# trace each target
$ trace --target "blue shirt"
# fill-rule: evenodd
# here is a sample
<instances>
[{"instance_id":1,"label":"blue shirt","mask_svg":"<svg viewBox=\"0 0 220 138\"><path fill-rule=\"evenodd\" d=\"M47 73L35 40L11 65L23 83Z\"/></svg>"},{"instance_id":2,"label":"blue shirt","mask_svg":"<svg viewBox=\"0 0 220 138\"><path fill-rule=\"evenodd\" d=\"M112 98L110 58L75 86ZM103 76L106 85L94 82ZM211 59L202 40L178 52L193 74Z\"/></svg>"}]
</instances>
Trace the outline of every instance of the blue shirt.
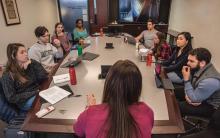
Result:
<instances>
[{"instance_id":1,"label":"blue shirt","mask_svg":"<svg viewBox=\"0 0 220 138\"><path fill-rule=\"evenodd\" d=\"M220 89L220 81L218 79L214 78L209 78L205 79L199 82L198 86L194 89L193 88L191 82L187 82L183 85L185 85L184 89L185 87L185 92L186 94L192 102L196 103L197 102L201 102L207 99L213 94L214 94L214 92Z\"/></svg>"}]
</instances>

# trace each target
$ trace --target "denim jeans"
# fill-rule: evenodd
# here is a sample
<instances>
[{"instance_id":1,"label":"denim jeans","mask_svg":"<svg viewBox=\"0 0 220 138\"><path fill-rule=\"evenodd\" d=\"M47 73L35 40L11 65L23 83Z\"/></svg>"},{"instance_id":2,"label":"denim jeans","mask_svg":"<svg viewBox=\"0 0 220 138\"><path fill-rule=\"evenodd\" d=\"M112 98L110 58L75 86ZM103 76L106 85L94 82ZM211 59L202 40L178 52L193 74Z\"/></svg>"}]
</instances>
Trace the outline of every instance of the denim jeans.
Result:
<instances>
[{"instance_id":1,"label":"denim jeans","mask_svg":"<svg viewBox=\"0 0 220 138\"><path fill-rule=\"evenodd\" d=\"M31 108L33 103L36 96L32 96L34 97L29 98L24 104L19 106L21 110L26 111L27 111Z\"/></svg>"}]
</instances>

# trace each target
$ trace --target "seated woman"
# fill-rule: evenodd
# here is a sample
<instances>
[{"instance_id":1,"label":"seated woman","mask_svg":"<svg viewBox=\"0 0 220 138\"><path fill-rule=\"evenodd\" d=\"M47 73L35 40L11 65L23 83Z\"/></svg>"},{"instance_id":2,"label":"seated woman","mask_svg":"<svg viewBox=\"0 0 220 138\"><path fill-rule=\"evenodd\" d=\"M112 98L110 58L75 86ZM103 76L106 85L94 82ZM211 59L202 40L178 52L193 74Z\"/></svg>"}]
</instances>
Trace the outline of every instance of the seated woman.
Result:
<instances>
[{"instance_id":1,"label":"seated woman","mask_svg":"<svg viewBox=\"0 0 220 138\"><path fill-rule=\"evenodd\" d=\"M189 51L192 50L191 39L191 34L188 32L182 32L178 34L177 39L177 46L174 50L174 51L169 59L165 61L161 61L163 62L161 64L163 65L162 70L166 72L169 79L174 83L183 83L183 77L181 71L183 66L186 65L188 60L187 61Z\"/></svg>"},{"instance_id":2,"label":"seated woman","mask_svg":"<svg viewBox=\"0 0 220 138\"><path fill-rule=\"evenodd\" d=\"M166 60L170 58L171 54L171 49L169 45L167 43L165 39L165 34L161 32L157 32L154 38L154 47L151 52L154 56L156 60Z\"/></svg>"},{"instance_id":3,"label":"seated woman","mask_svg":"<svg viewBox=\"0 0 220 138\"><path fill-rule=\"evenodd\" d=\"M155 34L153 41L154 39L154 46L152 50L149 50L148 54L153 54L153 57L154 55L156 61L165 61L169 59L171 55L171 49L169 45L167 43L165 39L165 34L161 32L156 32L156 36ZM161 64L156 62L155 65L155 79L156 85L158 88L162 87L161 78L160 80L161 68Z\"/></svg>"},{"instance_id":4,"label":"seated woman","mask_svg":"<svg viewBox=\"0 0 220 138\"><path fill-rule=\"evenodd\" d=\"M23 44L17 43L13 43L8 45L7 50L7 56L8 60L7 62L6 69L3 74L2 79L2 85L4 92L5 96L9 103L11 103L15 104L22 110L26 111L30 109L35 98L35 96L39 91L39 85L43 80L47 79L48 74L41 64L34 60L32 60L28 59L27 51Z\"/></svg>"},{"instance_id":5,"label":"seated woman","mask_svg":"<svg viewBox=\"0 0 220 138\"><path fill-rule=\"evenodd\" d=\"M58 39L60 42L62 49L63 47L64 53L65 53L70 51L71 45L67 36L64 32L64 27L62 23L56 23L55 25L55 29L54 34L51 39L52 44L57 47L55 42L53 41L56 39Z\"/></svg>"},{"instance_id":6,"label":"seated woman","mask_svg":"<svg viewBox=\"0 0 220 138\"><path fill-rule=\"evenodd\" d=\"M74 41L79 41L81 39L86 39L84 38L88 37L87 31L85 27L84 29L83 22L83 20L81 19L77 19L76 22L76 27L73 31L74 37Z\"/></svg>"},{"instance_id":7,"label":"seated woman","mask_svg":"<svg viewBox=\"0 0 220 138\"><path fill-rule=\"evenodd\" d=\"M143 102L139 102L140 97L142 89L142 76L140 71L136 65L132 62L128 60L119 60L112 66L107 75L104 87L102 103L103 104L95 105L95 99L93 95L88 95L88 105L91 105L82 113L81 113L73 127L76 134L80 137L85 137L116 138L131 138L135 137L142 138L150 138L154 120L153 113L152 109ZM87 127L92 126L94 127Z\"/></svg>"}]
</instances>

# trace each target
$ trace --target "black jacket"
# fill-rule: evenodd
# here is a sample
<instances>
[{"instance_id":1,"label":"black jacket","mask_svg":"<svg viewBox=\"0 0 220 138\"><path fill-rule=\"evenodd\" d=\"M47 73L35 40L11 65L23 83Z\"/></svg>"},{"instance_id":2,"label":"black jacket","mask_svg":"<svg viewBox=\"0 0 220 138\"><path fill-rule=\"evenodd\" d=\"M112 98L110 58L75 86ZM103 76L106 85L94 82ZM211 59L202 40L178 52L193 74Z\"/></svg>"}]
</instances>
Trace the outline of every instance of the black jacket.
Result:
<instances>
[{"instance_id":1,"label":"black jacket","mask_svg":"<svg viewBox=\"0 0 220 138\"><path fill-rule=\"evenodd\" d=\"M177 55L180 49L179 47L175 47L174 50L174 51L169 59L161 63L164 67L164 70L167 72L165 73L174 72L181 78L183 78L182 74L181 70L182 72L182 67L187 64L188 59L188 55L189 51L193 50L192 49L192 46L189 46L189 45L185 47L182 51L181 56L180 54L177 58Z\"/></svg>"},{"instance_id":2,"label":"black jacket","mask_svg":"<svg viewBox=\"0 0 220 138\"><path fill-rule=\"evenodd\" d=\"M9 72L4 72L2 78L2 85L4 93L5 96L9 103L17 104L18 105L23 103L31 97L38 93L39 91L39 85L43 80L48 78L48 74L41 64L34 60L32 60L30 66L29 64L26 70L24 70L24 71L27 77L28 81L27 83L23 84L19 81L12 78Z\"/></svg>"}]
</instances>

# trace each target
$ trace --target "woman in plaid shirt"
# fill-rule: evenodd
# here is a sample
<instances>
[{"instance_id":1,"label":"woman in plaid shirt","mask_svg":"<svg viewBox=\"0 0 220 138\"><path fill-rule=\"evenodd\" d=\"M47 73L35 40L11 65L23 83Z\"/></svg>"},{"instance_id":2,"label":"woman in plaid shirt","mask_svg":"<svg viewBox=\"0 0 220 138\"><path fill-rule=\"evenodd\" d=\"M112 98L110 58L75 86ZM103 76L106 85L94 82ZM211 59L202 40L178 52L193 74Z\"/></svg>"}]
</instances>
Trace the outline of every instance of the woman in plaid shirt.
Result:
<instances>
[{"instance_id":1,"label":"woman in plaid shirt","mask_svg":"<svg viewBox=\"0 0 220 138\"><path fill-rule=\"evenodd\" d=\"M152 50L153 54L154 55L156 60L165 60L169 59L169 58L171 54L171 49L169 45L167 43L165 39L165 34L161 32L157 32L154 38L154 42L155 46L154 47Z\"/></svg>"},{"instance_id":2,"label":"woman in plaid shirt","mask_svg":"<svg viewBox=\"0 0 220 138\"><path fill-rule=\"evenodd\" d=\"M156 60L166 60L170 58L171 54L171 49L169 45L167 43L165 39L165 34L161 32L157 32L154 38L154 45L155 43L154 47L150 53L153 54ZM155 70L156 72L156 74L160 74L161 69L161 65L160 64L156 64Z\"/></svg>"}]
</instances>

